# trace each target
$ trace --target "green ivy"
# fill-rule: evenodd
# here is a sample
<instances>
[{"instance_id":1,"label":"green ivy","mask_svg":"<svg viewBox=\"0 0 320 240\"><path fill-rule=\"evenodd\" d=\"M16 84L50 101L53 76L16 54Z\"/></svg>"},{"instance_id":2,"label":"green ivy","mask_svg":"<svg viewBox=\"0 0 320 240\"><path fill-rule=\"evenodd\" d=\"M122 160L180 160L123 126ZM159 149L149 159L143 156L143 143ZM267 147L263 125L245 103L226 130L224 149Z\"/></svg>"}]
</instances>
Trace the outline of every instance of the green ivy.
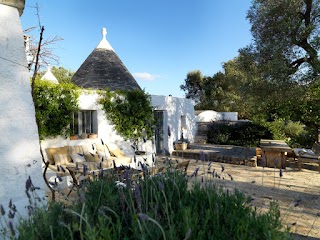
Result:
<instances>
[{"instance_id":1,"label":"green ivy","mask_svg":"<svg viewBox=\"0 0 320 240\"><path fill-rule=\"evenodd\" d=\"M70 83L66 84L55 84L48 81L36 80L35 85L35 97L34 101L36 113L36 117L37 121L40 139L62 135L70 135L70 130L69 126L72 121L72 113L78 110L78 98L80 93L75 85Z\"/></svg>"},{"instance_id":2,"label":"green ivy","mask_svg":"<svg viewBox=\"0 0 320 240\"><path fill-rule=\"evenodd\" d=\"M106 88L106 91L100 93L101 96L100 103L105 111L108 120L115 126L115 130L126 139L130 139L136 142L140 139L144 137L149 139L153 134L153 109L150 102L150 96L144 91L140 90L124 91L118 91L112 92Z\"/></svg>"}]
</instances>

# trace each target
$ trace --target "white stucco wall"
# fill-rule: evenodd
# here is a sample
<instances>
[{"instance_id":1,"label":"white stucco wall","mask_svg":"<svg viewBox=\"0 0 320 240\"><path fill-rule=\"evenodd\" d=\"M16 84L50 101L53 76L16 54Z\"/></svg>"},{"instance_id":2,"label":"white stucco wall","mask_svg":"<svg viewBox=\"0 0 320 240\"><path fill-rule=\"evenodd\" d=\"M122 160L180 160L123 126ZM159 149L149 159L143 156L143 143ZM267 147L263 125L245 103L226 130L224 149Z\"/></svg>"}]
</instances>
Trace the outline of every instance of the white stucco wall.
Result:
<instances>
[{"instance_id":1,"label":"white stucco wall","mask_svg":"<svg viewBox=\"0 0 320 240\"><path fill-rule=\"evenodd\" d=\"M79 106L80 110L97 110L98 132L98 138L94 139L88 139L71 140L68 138L59 137L50 139L42 140L41 143L43 150L49 147L59 147L66 146L85 145L95 143L101 143L101 138L105 144L109 142L116 143L127 155L132 156L134 152L131 146L132 142L127 141L116 132L113 127L107 119L105 113L100 104L98 104L99 95L93 91L89 91L89 92L81 94L79 98ZM144 151L153 152L151 140L146 143L139 143L139 149Z\"/></svg>"},{"instance_id":2,"label":"white stucco wall","mask_svg":"<svg viewBox=\"0 0 320 240\"><path fill-rule=\"evenodd\" d=\"M79 108L82 110L97 110L98 126L98 139L87 139L71 140L68 138L64 138L60 137L51 139L42 140L41 143L43 150L49 147L56 147L82 145L97 143L101 143L101 139L106 143L110 142L115 143L128 155L133 155L133 150L131 147L131 142L124 139L114 130L114 128L107 119L101 105L98 104L99 95L92 91L82 94L79 99ZM191 142L193 142L196 131L195 119L193 102L187 99L165 96L161 96L151 95L151 105L157 110L166 110L167 116L167 120L165 124L170 127L171 137L168 137L168 128L164 128L165 132L165 149L171 153L173 150L173 141L180 139L181 129L182 124L181 121L181 116L185 116L185 123L186 127L184 131L184 138L187 138ZM151 139L146 143L140 142L139 149L150 153L155 153L155 146L153 145Z\"/></svg>"},{"instance_id":3,"label":"white stucco wall","mask_svg":"<svg viewBox=\"0 0 320 240\"><path fill-rule=\"evenodd\" d=\"M171 134L171 138L165 133L166 138L164 140L166 144L166 149L171 153L173 150L173 141L180 139L181 129L182 126L181 117L185 115L185 123L184 138L187 138L190 142L194 141L196 130L196 126L194 108L193 101L189 99L184 98L180 98L168 96L151 95L151 103L155 108L155 110L167 110L167 123L170 128Z\"/></svg>"},{"instance_id":4,"label":"white stucco wall","mask_svg":"<svg viewBox=\"0 0 320 240\"><path fill-rule=\"evenodd\" d=\"M211 110L201 112L197 117L196 115L196 122L204 122L219 121L223 120L232 121L237 121L238 119L238 113L236 112L218 112Z\"/></svg>"},{"instance_id":5,"label":"white stucco wall","mask_svg":"<svg viewBox=\"0 0 320 240\"><path fill-rule=\"evenodd\" d=\"M25 215L25 206L29 204L25 192L25 182L30 175L35 186L39 187L43 190L38 192L41 198L43 196L44 182L42 176L38 132L35 119L35 112L31 94L31 87L24 46L23 34L18 11L16 8L0 4L0 53L1 57L0 62L0 151L0 159L1 163L0 172L0 204L6 207L10 199L12 199L18 210Z\"/></svg>"}]
</instances>

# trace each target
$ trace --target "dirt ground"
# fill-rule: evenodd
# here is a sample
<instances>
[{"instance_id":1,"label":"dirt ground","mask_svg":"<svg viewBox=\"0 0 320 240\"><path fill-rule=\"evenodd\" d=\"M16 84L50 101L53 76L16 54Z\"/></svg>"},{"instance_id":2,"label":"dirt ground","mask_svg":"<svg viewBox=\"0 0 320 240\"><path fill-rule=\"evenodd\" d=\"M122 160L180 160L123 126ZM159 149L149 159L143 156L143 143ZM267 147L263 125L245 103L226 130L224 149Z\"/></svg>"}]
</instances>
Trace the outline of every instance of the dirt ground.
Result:
<instances>
[{"instance_id":1,"label":"dirt ground","mask_svg":"<svg viewBox=\"0 0 320 240\"><path fill-rule=\"evenodd\" d=\"M223 164L225 170L222 173L222 163L216 162L211 163L211 172L214 168L222 179L210 176L211 180L231 190L235 188L252 197L252 205L257 207L258 211L263 211L268 210L271 201L277 201L280 207L282 221L285 226L289 226L295 239L320 239L320 174L315 166L306 166L300 171L293 166L289 167L282 171L282 177L280 177L280 170L272 168L251 167L240 165ZM207 179L209 174L204 174L208 169L208 164L206 161L204 165L199 161L191 160L188 170L188 175L191 175L194 170L199 167L199 174L197 178L199 181L204 175ZM233 181L229 180L231 174Z\"/></svg>"},{"instance_id":2,"label":"dirt ground","mask_svg":"<svg viewBox=\"0 0 320 240\"><path fill-rule=\"evenodd\" d=\"M217 162L212 162L210 170L218 173L220 179L207 173L208 169L208 162L203 162L194 160L190 160L188 171L188 177L199 167L197 181L201 181L203 177L205 181L212 181L217 184L229 189L231 191L236 188L252 198L251 204L257 208L261 212L269 210L271 200L279 203L281 214L281 219L284 226L288 226L293 234L293 239L320 239L320 174L316 165L304 165L300 172L293 164L282 171L282 177L280 177L280 170L273 168L252 167L248 166L229 164ZM186 160L186 159L173 157L173 159ZM222 173L222 165L223 165L224 170ZM190 178L190 182L195 180Z\"/></svg>"}]
</instances>

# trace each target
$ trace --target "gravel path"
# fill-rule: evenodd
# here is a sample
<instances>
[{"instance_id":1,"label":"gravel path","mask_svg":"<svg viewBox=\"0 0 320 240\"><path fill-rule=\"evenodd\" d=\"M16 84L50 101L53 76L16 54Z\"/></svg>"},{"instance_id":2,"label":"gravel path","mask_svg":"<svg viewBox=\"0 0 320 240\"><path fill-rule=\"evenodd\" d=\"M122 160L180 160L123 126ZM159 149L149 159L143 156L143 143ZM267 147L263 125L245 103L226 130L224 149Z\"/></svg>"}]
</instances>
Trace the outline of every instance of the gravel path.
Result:
<instances>
[{"instance_id":1,"label":"gravel path","mask_svg":"<svg viewBox=\"0 0 320 240\"><path fill-rule=\"evenodd\" d=\"M225 170L222 173L222 163L214 162L211 165L211 172L214 168L222 179L214 178L210 174L206 173L208 169L208 162L201 163L201 161L191 160L188 170L188 175L191 175L194 170L199 167L199 174L196 181L206 180L214 181L215 183L231 190L235 188L252 197L251 206L256 206L259 211L264 211L268 210L271 201L276 201L280 204L281 218L284 225L290 227L291 231L294 235L295 239L320 239L320 174L316 169L312 170L306 169L299 171L297 169L288 167L283 172L281 178L279 169L256 167L250 167L241 165L223 164ZM229 178L231 174L233 181ZM191 181L195 181L193 178Z\"/></svg>"}]
</instances>

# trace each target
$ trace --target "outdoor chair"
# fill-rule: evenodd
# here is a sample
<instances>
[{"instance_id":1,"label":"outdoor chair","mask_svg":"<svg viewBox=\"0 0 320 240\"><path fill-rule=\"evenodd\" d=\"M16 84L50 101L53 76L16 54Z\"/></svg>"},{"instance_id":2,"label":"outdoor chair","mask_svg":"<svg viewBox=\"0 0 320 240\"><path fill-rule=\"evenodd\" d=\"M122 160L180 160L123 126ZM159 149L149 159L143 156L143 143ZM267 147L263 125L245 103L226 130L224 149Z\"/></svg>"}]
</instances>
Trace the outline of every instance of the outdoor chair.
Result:
<instances>
[{"instance_id":1,"label":"outdoor chair","mask_svg":"<svg viewBox=\"0 0 320 240\"><path fill-rule=\"evenodd\" d=\"M175 169L182 172L183 173L187 173L188 165L189 167L190 160L184 160L186 161L179 162L176 164Z\"/></svg>"},{"instance_id":2,"label":"outdoor chair","mask_svg":"<svg viewBox=\"0 0 320 240\"><path fill-rule=\"evenodd\" d=\"M296 159L297 157L298 163L298 167L300 171L301 169L302 163L311 163L311 162L319 164L318 169L320 173L320 146L318 143L314 143L312 149L298 148L293 148Z\"/></svg>"}]
</instances>

